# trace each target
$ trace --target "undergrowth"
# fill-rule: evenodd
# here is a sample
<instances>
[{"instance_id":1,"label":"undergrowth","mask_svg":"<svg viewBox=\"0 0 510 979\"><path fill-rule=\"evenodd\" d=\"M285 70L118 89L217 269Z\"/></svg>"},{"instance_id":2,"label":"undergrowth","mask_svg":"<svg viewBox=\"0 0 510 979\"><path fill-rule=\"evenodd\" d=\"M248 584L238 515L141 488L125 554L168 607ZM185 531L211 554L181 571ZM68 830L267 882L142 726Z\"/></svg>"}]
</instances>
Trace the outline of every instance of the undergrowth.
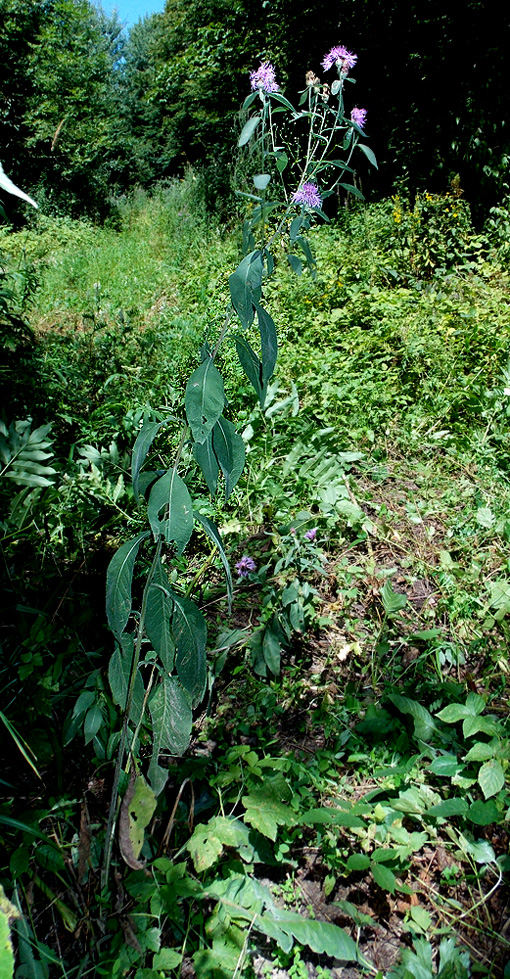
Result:
<instances>
[{"instance_id":1,"label":"undergrowth","mask_svg":"<svg viewBox=\"0 0 510 979\"><path fill-rule=\"evenodd\" d=\"M129 481L130 449L143 420L159 421L162 408L176 410L197 349L221 314L239 242L206 222L191 173L185 181L120 204L116 228L37 217L33 227L0 239L20 324L4 368L11 406L0 428L4 610L1 719L10 757L4 773L2 886L23 916L16 925L20 976L240 976L455 976L508 974L508 678L510 491L507 443L510 399L506 209L494 212L484 235L475 235L460 191L344 209L336 222L311 234L319 275L292 277L282 260L268 293L269 309L282 328L279 367L263 410L247 405L246 386L230 350L220 355L248 455L240 486L249 510L234 495L221 509L221 535L233 565L244 560L229 618L219 564L203 538L195 544L187 571L213 637L209 703L196 720L190 755L168 761L170 780L145 834L143 871L117 862L108 894L97 886L109 786L104 779L119 736L105 670L111 649L102 606L105 569L116 546L141 528ZM205 513L209 504L192 453L182 456ZM170 435L155 442L164 469L176 448ZM340 924L345 941L338 945L322 924ZM183 574L182 561L175 557L169 576Z\"/></svg>"}]
</instances>

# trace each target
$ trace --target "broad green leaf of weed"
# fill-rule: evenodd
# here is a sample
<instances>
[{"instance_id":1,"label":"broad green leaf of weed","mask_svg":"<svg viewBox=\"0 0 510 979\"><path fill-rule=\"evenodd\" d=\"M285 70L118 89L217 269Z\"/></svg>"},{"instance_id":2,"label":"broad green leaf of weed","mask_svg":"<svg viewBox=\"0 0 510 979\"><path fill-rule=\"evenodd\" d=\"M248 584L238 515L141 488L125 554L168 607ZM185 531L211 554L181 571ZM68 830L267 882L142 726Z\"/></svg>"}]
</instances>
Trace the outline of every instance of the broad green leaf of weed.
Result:
<instances>
[{"instance_id":1,"label":"broad green leaf of weed","mask_svg":"<svg viewBox=\"0 0 510 979\"><path fill-rule=\"evenodd\" d=\"M491 799L485 802L478 800L471 805L467 815L470 821L477 825L486 826L501 821L503 815L498 809L494 801Z\"/></svg>"},{"instance_id":2,"label":"broad green leaf of weed","mask_svg":"<svg viewBox=\"0 0 510 979\"><path fill-rule=\"evenodd\" d=\"M204 443L222 413L225 403L225 395L222 378L211 357L207 357L199 367L193 372L188 381L185 394L185 406L187 418L195 442Z\"/></svg>"},{"instance_id":3,"label":"broad green leaf of weed","mask_svg":"<svg viewBox=\"0 0 510 979\"><path fill-rule=\"evenodd\" d=\"M484 763L481 767L478 774L478 781L486 800L495 795L504 787L505 781L505 776L501 765L499 761L495 759L491 759Z\"/></svg>"},{"instance_id":4,"label":"broad green leaf of weed","mask_svg":"<svg viewBox=\"0 0 510 979\"><path fill-rule=\"evenodd\" d=\"M370 866L375 882L384 890L392 894L395 894L396 882L396 878L393 872L383 864L371 862Z\"/></svg>"},{"instance_id":5,"label":"broad green leaf of weed","mask_svg":"<svg viewBox=\"0 0 510 979\"><path fill-rule=\"evenodd\" d=\"M275 841L277 835L278 825L287 825L296 818L290 807L280 801L281 796L271 780L256 788L252 789L248 795L243 796L241 801L245 808L244 820L263 835Z\"/></svg>"},{"instance_id":6,"label":"broad green leaf of weed","mask_svg":"<svg viewBox=\"0 0 510 979\"><path fill-rule=\"evenodd\" d=\"M391 693L389 698L398 710L405 714L409 714L413 718L414 724L414 735L420 740L428 742L433 736L437 729L434 719L427 709L417 702L409 698L396 694Z\"/></svg>"},{"instance_id":7,"label":"broad green leaf of weed","mask_svg":"<svg viewBox=\"0 0 510 979\"><path fill-rule=\"evenodd\" d=\"M249 845L249 830L240 820L219 816L215 816L208 822L196 827L192 836L187 845L188 850L192 858L196 871L201 872L211 867L222 854L224 846L229 846L237 848Z\"/></svg>"},{"instance_id":8,"label":"broad green leaf of weed","mask_svg":"<svg viewBox=\"0 0 510 979\"><path fill-rule=\"evenodd\" d=\"M392 615L404 608L407 603L407 596L394 591L390 580L388 577L380 593L386 615Z\"/></svg>"}]
</instances>

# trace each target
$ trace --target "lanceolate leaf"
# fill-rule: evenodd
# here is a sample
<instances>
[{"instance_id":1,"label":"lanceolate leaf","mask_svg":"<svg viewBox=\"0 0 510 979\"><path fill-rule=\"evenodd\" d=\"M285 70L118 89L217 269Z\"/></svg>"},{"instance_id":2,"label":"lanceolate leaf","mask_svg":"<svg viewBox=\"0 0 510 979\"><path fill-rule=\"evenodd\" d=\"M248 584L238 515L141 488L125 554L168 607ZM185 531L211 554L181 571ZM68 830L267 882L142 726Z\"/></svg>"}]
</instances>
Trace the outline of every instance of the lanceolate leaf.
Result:
<instances>
[{"instance_id":1,"label":"lanceolate leaf","mask_svg":"<svg viewBox=\"0 0 510 979\"><path fill-rule=\"evenodd\" d=\"M244 328L249 328L253 322L254 314L254 306L260 299L263 268L263 259L261 250L254 250L243 259L235 271L229 278L229 285L232 303L239 317Z\"/></svg>"},{"instance_id":2,"label":"lanceolate leaf","mask_svg":"<svg viewBox=\"0 0 510 979\"><path fill-rule=\"evenodd\" d=\"M174 603L174 609L172 621L172 634L176 649L176 665L179 679L190 697L193 707L197 706L203 698L206 687L207 673L205 652L207 637L207 628L205 618L195 604L187 598L171 592L171 597Z\"/></svg>"},{"instance_id":3,"label":"lanceolate leaf","mask_svg":"<svg viewBox=\"0 0 510 979\"><path fill-rule=\"evenodd\" d=\"M215 496L217 488L217 483L219 472L219 465L213 447L213 437L211 432L202 444L195 442L192 448L193 454L204 475L211 496Z\"/></svg>"},{"instance_id":4,"label":"lanceolate leaf","mask_svg":"<svg viewBox=\"0 0 510 979\"><path fill-rule=\"evenodd\" d=\"M189 744L192 725L192 713L188 696L177 679L173 677L164 677L157 687L149 701L149 706L153 727L153 739L154 751L158 756L163 751L175 756L180 756L185 752Z\"/></svg>"},{"instance_id":5,"label":"lanceolate leaf","mask_svg":"<svg viewBox=\"0 0 510 979\"><path fill-rule=\"evenodd\" d=\"M136 501L139 502L139 487L138 483L140 471L146 458L148 452L157 433L165 422L145 422L137 437L133 448L131 470L132 468L132 481L133 491Z\"/></svg>"},{"instance_id":6,"label":"lanceolate leaf","mask_svg":"<svg viewBox=\"0 0 510 979\"><path fill-rule=\"evenodd\" d=\"M203 443L206 439L222 412L225 402L225 396L222 377L215 366L211 357L207 357L204 361L192 374L187 383L185 395L185 405L187 418L190 425L195 442Z\"/></svg>"},{"instance_id":7,"label":"lanceolate leaf","mask_svg":"<svg viewBox=\"0 0 510 979\"><path fill-rule=\"evenodd\" d=\"M233 593L233 586L231 572L229 563L223 547L222 539L216 525L207 517L198 511L194 511L195 518L199 521L210 538L214 542L218 549L219 555L225 570L229 608L229 613L231 608Z\"/></svg>"},{"instance_id":8,"label":"lanceolate leaf","mask_svg":"<svg viewBox=\"0 0 510 979\"><path fill-rule=\"evenodd\" d=\"M144 840L144 829L149 823L156 807L156 796L146 783L143 776L133 774L123 799L119 816L119 845L122 857L128 866L134 870L144 869L145 862L138 859L141 852Z\"/></svg>"},{"instance_id":9,"label":"lanceolate leaf","mask_svg":"<svg viewBox=\"0 0 510 979\"><path fill-rule=\"evenodd\" d=\"M114 702L124 712L126 708L128 690L133 662L134 648L134 636L125 632L110 659L108 670L108 676ZM130 720L136 724L141 715L145 690L141 675L138 670L135 680L133 696L130 713Z\"/></svg>"},{"instance_id":10,"label":"lanceolate leaf","mask_svg":"<svg viewBox=\"0 0 510 979\"><path fill-rule=\"evenodd\" d=\"M358 146L363 152L371 164L378 170L378 166L377 161L374 153L371 148L363 144L359 143L358 142Z\"/></svg>"},{"instance_id":11,"label":"lanceolate leaf","mask_svg":"<svg viewBox=\"0 0 510 979\"><path fill-rule=\"evenodd\" d=\"M240 363L246 375L250 381L256 392L262 408L264 404L267 386L262 382L262 364L257 355L247 340L241 336L236 337L236 348Z\"/></svg>"},{"instance_id":12,"label":"lanceolate leaf","mask_svg":"<svg viewBox=\"0 0 510 979\"><path fill-rule=\"evenodd\" d=\"M141 541L150 535L147 531L140 534L120 547L110 562L107 573L106 596L106 608L108 623L113 633L119 641L128 621L131 610L131 589L134 565Z\"/></svg>"},{"instance_id":13,"label":"lanceolate leaf","mask_svg":"<svg viewBox=\"0 0 510 979\"><path fill-rule=\"evenodd\" d=\"M192 501L185 483L173 468L163 475L154 485L149 496L148 509L148 516L155 537L162 533L167 543L174 541L178 554L182 553L191 536L193 528L193 522Z\"/></svg>"},{"instance_id":14,"label":"lanceolate leaf","mask_svg":"<svg viewBox=\"0 0 510 979\"><path fill-rule=\"evenodd\" d=\"M169 586L168 578L160 561L148 591L145 624L146 631L153 648L159 657L166 671L170 673L173 669L175 654L175 648L171 633L171 622L173 607L173 603L168 590Z\"/></svg>"},{"instance_id":15,"label":"lanceolate leaf","mask_svg":"<svg viewBox=\"0 0 510 979\"><path fill-rule=\"evenodd\" d=\"M278 348L276 330L274 322L271 317L263 307L257 304L256 306L261 343L262 377L263 383L267 384L273 374L277 358Z\"/></svg>"},{"instance_id":16,"label":"lanceolate leaf","mask_svg":"<svg viewBox=\"0 0 510 979\"><path fill-rule=\"evenodd\" d=\"M213 448L218 462L225 478L225 496L228 500L243 471L245 460L245 446L242 437L237 433L231 422L222 417L218 421L213 431Z\"/></svg>"},{"instance_id":17,"label":"lanceolate leaf","mask_svg":"<svg viewBox=\"0 0 510 979\"><path fill-rule=\"evenodd\" d=\"M251 137L255 131L257 127L260 120L260 114L250 117L243 127L241 134L238 141L238 146L241 147L247 143L248 143Z\"/></svg>"}]
</instances>

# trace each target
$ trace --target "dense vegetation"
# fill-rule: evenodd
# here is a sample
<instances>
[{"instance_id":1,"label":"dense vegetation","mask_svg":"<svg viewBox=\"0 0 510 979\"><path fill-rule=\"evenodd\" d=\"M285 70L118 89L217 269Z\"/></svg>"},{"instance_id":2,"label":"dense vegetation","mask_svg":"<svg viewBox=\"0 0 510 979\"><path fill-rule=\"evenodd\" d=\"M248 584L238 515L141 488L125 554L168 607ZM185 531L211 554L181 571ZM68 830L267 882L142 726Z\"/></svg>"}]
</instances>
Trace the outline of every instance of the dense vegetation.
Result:
<instances>
[{"instance_id":1,"label":"dense vegetation","mask_svg":"<svg viewBox=\"0 0 510 979\"><path fill-rule=\"evenodd\" d=\"M1 105L5 170L40 202L37 213L7 195L0 239L0 321L4 402L0 423L1 576L3 595L0 721L5 756L0 807L0 965L9 977L11 929L17 979L92 976L312 979L421 979L509 975L508 900L510 521L509 209L505 200L502 62L494 48L483 80L470 69L485 54L472 38L483 20L480 3L462 5L466 37L454 12L396 4L341 4L342 32L364 60L362 104L391 110L375 127L386 165L368 205L353 189L335 197L336 217L319 228L304 208L264 287L264 304L247 276L253 308L239 300L239 261L260 221L273 241L279 211L264 212L264 197L236 198L244 235L223 218L257 155L231 149L239 134L238 102L260 54L287 65L288 87L301 88L302 64L319 63L336 27L325 20L311 37L309 5L167 1L165 14L146 19L123 38L118 24L80 0L0 0L4 21ZM223 423L230 462L213 441L212 466L182 428L183 397L209 358L221 372L228 398ZM146 517L154 530L153 487L178 465L202 517L186 549L171 535L164 565L151 557ZM256 309L262 345L276 322L280 352L272 379L246 365L236 343L216 344L231 298L241 321ZM180 703L158 728L152 683L177 691L207 629L207 669L199 698L185 705L191 733L184 731ZM430 81L426 103L416 81L397 85L397 69L421 43L419 76ZM128 619L141 663L130 698L123 662ZM139 553L130 588L113 568L133 540ZM457 89L445 104L440 79L457 63ZM191 622L187 647L175 626L178 607ZM119 747L131 720L133 738L123 772ZM118 834L110 837L119 778ZM384 17L389 47L379 49ZM280 148L273 167L285 170ZM220 468L224 491L214 494ZM251 320L244 334L256 344Z\"/></svg>"}]
</instances>

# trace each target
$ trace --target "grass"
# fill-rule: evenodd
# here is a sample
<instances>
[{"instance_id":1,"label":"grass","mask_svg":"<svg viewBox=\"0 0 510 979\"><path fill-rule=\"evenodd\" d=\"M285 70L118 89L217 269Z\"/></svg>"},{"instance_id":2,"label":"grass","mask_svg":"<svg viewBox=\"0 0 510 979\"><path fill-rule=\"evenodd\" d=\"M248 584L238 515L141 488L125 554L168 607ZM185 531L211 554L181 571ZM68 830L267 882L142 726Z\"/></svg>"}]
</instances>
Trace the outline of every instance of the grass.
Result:
<instances>
[{"instance_id":1,"label":"grass","mask_svg":"<svg viewBox=\"0 0 510 979\"><path fill-rule=\"evenodd\" d=\"M424 195L412 207L397 199L343 213L337 222L312 234L319 275L295 278L282 262L268 290L268 305L280 331L279 369L264 411L254 405L230 347L221 354L231 411L247 444L247 467L231 503L215 509L232 562L251 555L258 570L237 584L233 617L227 617L220 569L213 563L203 572L205 553L201 538L192 547L187 571L208 617L216 679L209 709L198 717L191 754L171 762L172 778L144 843L151 875L117 866L107 934L98 931L97 873L116 714L109 696L105 667L111 643L102 612L105 567L117 542L139 529L128 477L130 450L144 412L180 411L183 382L197 361L197 346L219 332L238 239L207 224L191 174L185 182L122 204L116 229L39 218L36 228L2 237L2 249L13 256L23 248L40 281L28 315L37 340L12 388L15 408L52 425L55 485L35 490L5 488L4 557L7 598L2 710L28 753L35 750L42 786L22 757L6 769L5 804L0 811L7 854L0 878L9 896L15 884L28 924L17 940L25 968L42 977L51 958L50 975L167 975L194 968L200 979L246 974L308 977L330 968L332 975L433 976L450 957L455 976L468 975L467 950L474 975L501 977L510 958L506 929L508 854L508 618L510 614L508 417L509 289L495 215L487 239L473 234L457 198ZM276 950L256 928L256 884L267 887L277 906L340 926L357 944L359 965L339 965L297 935L293 951ZM281 673L261 676L260 642L274 617L283 624ZM74 705L84 690L100 708L103 734L84 747ZM190 453L182 463L203 506L212 509ZM161 460L168 465L176 441L173 436L156 444ZM304 528L318 528L314 543L305 544Z\"/></svg>"}]
</instances>

